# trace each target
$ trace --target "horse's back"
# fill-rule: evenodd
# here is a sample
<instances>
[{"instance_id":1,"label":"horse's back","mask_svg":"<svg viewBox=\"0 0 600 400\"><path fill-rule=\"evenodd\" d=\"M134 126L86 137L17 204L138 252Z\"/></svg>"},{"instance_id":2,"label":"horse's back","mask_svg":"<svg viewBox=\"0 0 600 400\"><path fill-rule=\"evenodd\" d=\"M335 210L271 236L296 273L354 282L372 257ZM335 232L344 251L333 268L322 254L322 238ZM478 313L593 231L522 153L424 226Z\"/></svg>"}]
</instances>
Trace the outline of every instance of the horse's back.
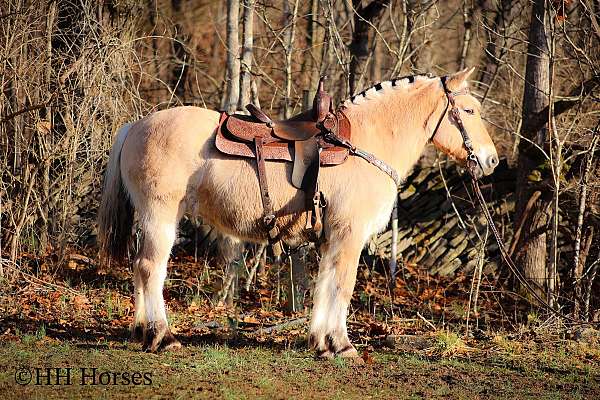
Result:
<instances>
[{"instance_id":1,"label":"horse's back","mask_svg":"<svg viewBox=\"0 0 600 400\"><path fill-rule=\"evenodd\" d=\"M160 159L168 155L174 155L183 156L187 154L196 154L213 134L218 122L220 114L215 111L197 107L185 106L159 111L151 114L134 123L128 135L126 147L137 147L137 150L143 150L145 156L155 156ZM127 151L124 147L123 152Z\"/></svg>"}]
</instances>

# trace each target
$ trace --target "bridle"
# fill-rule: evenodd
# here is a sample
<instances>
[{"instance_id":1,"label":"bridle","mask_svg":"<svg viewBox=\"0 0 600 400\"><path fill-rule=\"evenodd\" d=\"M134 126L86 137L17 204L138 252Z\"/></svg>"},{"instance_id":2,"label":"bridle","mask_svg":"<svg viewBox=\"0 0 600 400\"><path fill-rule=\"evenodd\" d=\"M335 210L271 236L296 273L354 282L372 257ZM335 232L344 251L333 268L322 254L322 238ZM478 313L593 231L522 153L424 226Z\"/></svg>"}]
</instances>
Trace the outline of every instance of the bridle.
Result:
<instances>
[{"instance_id":1,"label":"bridle","mask_svg":"<svg viewBox=\"0 0 600 400\"><path fill-rule=\"evenodd\" d=\"M460 111L456 104L456 97L460 95L469 95L468 87L455 91L450 90L447 85L447 77L445 76L440 78L446 98L446 106L432 134L431 139L435 136L449 108L450 110L450 114L458 128L463 140L463 145L467 151L466 166L469 173L474 180L478 179L476 172L476 168L479 166L479 161L475 153L471 139L465 127L460 115Z\"/></svg>"},{"instance_id":2,"label":"bridle","mask_svg":"<svg viewBox=\"0 0 600 400\"><path fill-rule=\"evenodd\" d=\"M459 109L456 105L455 97L469 94L467 87L457 91L450 91L446 83L448 77L441 77L440 79L447 99L446 106L442 115L439 120L437 125L433 132L431 139L435 136L439 127L449 108L451 116L458 128L463 140L463 145L467 152L466 167L469 173L472 188L475 195L498 245L502 258L520 283L544 309L559 317L576 324L594 324L579 321L563 314L552 307L547 301L542 298L523 275L519 268L515 265L497 228L493 220L484 197L479 186L479 179L477 175L476 170L479 165L479 160L475 153L470 137L461 118Z\"/></svg>"}]
</instances>

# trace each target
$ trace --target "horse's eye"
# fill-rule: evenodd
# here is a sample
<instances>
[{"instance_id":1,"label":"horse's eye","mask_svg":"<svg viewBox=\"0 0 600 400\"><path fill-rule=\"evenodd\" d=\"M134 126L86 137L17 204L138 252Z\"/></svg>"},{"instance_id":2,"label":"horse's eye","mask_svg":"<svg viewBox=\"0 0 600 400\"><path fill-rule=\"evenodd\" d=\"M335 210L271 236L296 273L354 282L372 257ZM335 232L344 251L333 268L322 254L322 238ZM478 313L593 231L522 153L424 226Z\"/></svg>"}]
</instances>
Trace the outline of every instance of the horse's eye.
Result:
<instances>
[{"instance_id":1,"label":"horse's eye","mask_svg":"<svg viewBox=\"0 0 600 400\"><path fill-rule=\"evenodd\" d=\"M474 115L474 110L472 109L464 109L465 112L470 115Z\"/></svg>"}]
</instances>

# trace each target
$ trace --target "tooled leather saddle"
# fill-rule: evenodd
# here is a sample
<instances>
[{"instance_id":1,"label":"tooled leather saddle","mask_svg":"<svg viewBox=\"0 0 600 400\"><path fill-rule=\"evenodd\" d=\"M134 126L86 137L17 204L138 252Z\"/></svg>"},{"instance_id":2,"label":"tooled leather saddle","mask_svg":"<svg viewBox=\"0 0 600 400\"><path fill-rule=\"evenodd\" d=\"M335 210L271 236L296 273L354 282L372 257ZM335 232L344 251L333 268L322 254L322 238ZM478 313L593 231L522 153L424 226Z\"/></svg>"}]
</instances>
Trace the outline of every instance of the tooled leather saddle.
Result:
<instances>
[{"instance_id":1,"label":"tooled leather saddle","mask_svg":"<svg viewBox=\"0 0 600 400\"><path fill-rule=\"evenodd\" d=\"M322 232L322 215L326 202L318 187L319 167L339 165L346 161L350 149L339 145L340 141L349 143L351 131L350 123L342 111L333 109L331 96L324 90L324 77L322 77L313 101L313 108L285 120L273 120L264 112L252 104L246 106L251 116L222 113L217 131L215 144L219 151L230 156L254 158L257 164L258 178L263 208L263 221L267 229L270 242L276 257L280 256L283 250L280 239L280 233L270 200L266 174L265 161L293 162L291 185L306 193L307 230L312 241L318 241Z\"/></svg>"}]
</instances>

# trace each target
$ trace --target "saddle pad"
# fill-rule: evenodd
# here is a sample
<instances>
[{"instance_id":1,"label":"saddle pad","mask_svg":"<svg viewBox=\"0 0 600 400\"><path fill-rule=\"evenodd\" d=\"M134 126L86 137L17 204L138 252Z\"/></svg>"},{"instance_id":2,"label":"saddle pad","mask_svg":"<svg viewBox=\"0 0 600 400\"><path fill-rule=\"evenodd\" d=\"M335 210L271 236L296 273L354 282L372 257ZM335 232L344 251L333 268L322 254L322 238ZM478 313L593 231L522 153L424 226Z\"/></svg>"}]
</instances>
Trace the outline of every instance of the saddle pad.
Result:
<instances>
[{"instance_id":1,"label":"saddle pad","mask_svg":"<svg viewBox=\"0 0 600 400\"><path fill-rule=\"evenodd\" d=\"M223 112L220 118L219 125L216 130L215 145L220 152L227 155L250 158L255 158L254 146L253 141L242 141L227 130L227 121L229 117L228 113ZM294 153L293 142L276 141L265 143L263 148L265 160L276 160L292 162ZM335 146L323 148L320 159L322 165L335 165L342 164L347 158L349 154L348 150L344 148ZM342 136L349 139L349 135L350 129L348 120L344 118L340 120L340 132L344 134ZM271 129L260 123L256 123L257 126L262 125L264 129L269 130Z\"/></svg>"}]
</instances>

